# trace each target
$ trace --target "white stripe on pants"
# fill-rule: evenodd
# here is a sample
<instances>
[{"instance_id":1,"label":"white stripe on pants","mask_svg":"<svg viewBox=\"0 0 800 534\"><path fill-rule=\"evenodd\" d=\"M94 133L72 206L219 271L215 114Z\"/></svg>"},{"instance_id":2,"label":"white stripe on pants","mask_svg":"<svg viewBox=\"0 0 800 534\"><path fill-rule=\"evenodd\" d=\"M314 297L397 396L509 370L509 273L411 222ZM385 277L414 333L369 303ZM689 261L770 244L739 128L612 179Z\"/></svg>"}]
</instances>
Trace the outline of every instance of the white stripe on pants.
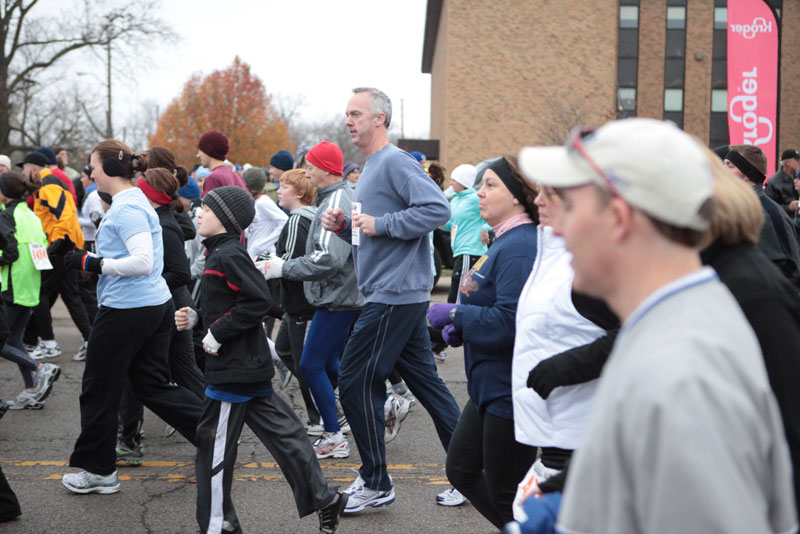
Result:
<instances>
[{"instance_id":1,"label":"white stripe on pants","mask_svg":"<svg viewBox=\"0 0 800 534\"><path fill-rule=\"evenodd\" d=\"M221 534L224 518L223 503L224 499L223 484L224 468L222 468L211 478L211 495L210 518L207 534ZM228 422L231 408L231 404L227 402L220 402L220 410L215 439L212 466L212 472L224 464L227 436Z\"/></svg>"}]
</instances>

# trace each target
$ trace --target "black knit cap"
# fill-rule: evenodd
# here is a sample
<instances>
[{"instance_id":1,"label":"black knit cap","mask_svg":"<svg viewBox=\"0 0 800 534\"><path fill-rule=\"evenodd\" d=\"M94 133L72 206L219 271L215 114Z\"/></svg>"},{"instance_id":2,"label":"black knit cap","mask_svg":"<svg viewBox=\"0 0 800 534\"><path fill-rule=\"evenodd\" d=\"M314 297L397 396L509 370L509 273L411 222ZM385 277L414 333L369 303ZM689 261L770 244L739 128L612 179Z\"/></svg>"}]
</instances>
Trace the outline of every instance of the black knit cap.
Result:
<instances>
[{"instance_id":1,"label":"black knit cap","mask_svg":"<svg viewBox=\"0 0 800 534\"><path fill-rule=\"evenodd\" d=\"M238 186L222 186L209 191L204 199L204 203L211 209L223 225L227 232L239 235L252 223L255 213L254 201L251 195L244 189Z\"/></svg>"}]
</instances>

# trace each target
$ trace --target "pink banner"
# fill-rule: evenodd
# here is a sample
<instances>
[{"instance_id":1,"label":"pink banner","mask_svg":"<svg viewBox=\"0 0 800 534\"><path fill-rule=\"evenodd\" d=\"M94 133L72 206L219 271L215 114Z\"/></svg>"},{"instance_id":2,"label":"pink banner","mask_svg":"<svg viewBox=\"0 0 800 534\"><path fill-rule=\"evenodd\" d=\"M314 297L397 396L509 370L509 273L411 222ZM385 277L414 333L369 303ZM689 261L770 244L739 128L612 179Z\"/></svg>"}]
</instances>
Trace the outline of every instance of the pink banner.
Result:
<instances>
[{"instance_id":1,"label":"pink banner","mask_svg":"<svg viewBox=\"0 0 800 534\"><path fill-rule=\"evenodd\" d=\"M728 121L730 144L750 144L760 146L767 158L767 177L776 171L776 127L778 87L778 27L771 10L763 0L727 0L727 69Z\"/></svg>"}]
</instances>

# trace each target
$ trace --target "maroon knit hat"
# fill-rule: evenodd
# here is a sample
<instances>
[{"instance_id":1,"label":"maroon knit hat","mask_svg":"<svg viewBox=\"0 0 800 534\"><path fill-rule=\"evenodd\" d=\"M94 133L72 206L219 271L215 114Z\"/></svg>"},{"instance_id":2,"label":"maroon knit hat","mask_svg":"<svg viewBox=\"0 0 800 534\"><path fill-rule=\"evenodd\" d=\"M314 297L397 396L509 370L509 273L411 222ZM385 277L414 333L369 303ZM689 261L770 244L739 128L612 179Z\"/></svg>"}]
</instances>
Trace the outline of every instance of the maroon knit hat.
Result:
<instances>
[{"instance_id":1,"label":"maroon knit hat","mask_svg":"<svg viewBox=\"0 0 800 534\"><path fill-rule=\"evenodd\" d=\"M198 148L212 158L218 160L224 160L229 150L229 143L227 138L220 130L212 130L202 135L198 144Z\"/></svg>"},{"instance_id":2,"label":"maroon knit hat","mask_svg":"<svg viewBox=\"0 0 800 534\"><path fill-rule=\"evenodd\" d=\"M322 141L310 149L305 158L315 166L332 174L341 176L343 168L343 154L340 148L336 144L326 141Z\"/></svg>"}]
</instances>

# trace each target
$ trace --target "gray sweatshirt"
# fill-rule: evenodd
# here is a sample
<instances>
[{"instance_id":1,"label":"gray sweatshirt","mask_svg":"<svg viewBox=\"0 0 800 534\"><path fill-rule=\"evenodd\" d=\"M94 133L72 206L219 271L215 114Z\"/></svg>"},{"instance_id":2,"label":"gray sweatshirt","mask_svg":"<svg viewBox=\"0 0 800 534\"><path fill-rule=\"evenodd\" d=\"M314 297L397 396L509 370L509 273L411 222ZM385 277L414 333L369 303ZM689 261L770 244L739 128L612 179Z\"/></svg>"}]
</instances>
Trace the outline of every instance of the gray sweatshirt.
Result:
<instances>
[{"instance_id":1,"label":"gray sweatshirt","mask_svg":"<svg viewBox=\"0 0 800 534\"><path fill-rule=\"evenodd\" d=\"M376 237L360 235L360 245L353 248L358 286L367 302L398 305L425 302L429 300L433 282L430 263L432 253L428 233L446 223L450 217L450 207L442 192L414 158L394 145L390 144L367 158L352 201L361 203L361 213L376 217L375 223ZM347 241L351 241L351 213L346 210L345 226L337 235Z\"/></svg>"},{"instance_id":2,"label":"gray sweatshirt","mask_svg":"<svg viewBox=\"0 0 800 534\"><path fill-rule=\"evenodd\" d=\"M310 304L316 307L337 310L357 309L362 307L364 300L357 288L351 244L334 237L333 233L323 229L321 225L321 217L325 210L338 208L350 213L353 191L348 182L342 180L327 187L319 192L317 211L309 228L305 255L285 262L282 269L283 277L290 280L304 280L304 290L306 298Z\"/></svg>"}]
</instances>

